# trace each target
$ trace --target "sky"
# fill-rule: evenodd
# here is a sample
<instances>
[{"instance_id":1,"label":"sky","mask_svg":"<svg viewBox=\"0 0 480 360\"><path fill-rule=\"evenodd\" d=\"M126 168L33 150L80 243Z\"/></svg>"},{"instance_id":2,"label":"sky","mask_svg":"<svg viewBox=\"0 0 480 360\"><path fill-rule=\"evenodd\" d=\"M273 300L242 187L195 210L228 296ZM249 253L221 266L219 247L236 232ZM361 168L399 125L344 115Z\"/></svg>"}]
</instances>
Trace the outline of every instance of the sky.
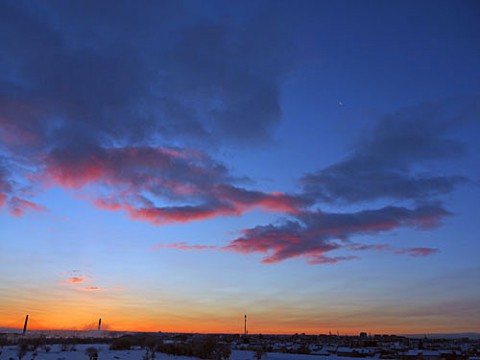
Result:
<instances>
[{"instance_id":1,"label":"sky","mask_svg":"<svg viewBox=\"0 0 480 360\"><path fill-rule=\"evenodd\" d=\"M20 328L27 313L31 329L93 329L101 316L105 330L242 333L244 314L248 314L248 333L326 333L357 334L361 331L386 334L480 332L480 222L480 7L477 1L131 1L0 1L0 295L0 327Z\"/></svg>"}]
</instances>

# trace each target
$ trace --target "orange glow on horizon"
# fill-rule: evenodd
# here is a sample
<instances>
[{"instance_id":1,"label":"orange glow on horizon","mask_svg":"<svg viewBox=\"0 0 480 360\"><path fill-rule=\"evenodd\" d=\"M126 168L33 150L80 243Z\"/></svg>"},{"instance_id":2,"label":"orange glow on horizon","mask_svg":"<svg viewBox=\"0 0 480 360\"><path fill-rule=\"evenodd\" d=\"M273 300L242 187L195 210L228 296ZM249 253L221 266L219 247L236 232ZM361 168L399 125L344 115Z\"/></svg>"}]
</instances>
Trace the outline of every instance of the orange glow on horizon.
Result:
<instances>
[{"instance_id":1,"label":"orange glow on horizon","mask_svg":"<svg viewBox=\"0 0 480 360\"><path fill-rule=\"evenodd\" d=\"M227 321L224 318L220 319L179 317L178 315L168 315L160 317L149 318L147 314L141 314L137 317L124 314L119 316L111 314L91 315L87 317L85 313L71 313L67 316L63 313L51 313L29 312L28 330L61 330L84 331L97 329L98 317L102 317L102 330L115 331L150 332L210 333L224 333L239 334L243 333L243 314L238 314ZM301 322L291 322L287 320L283 323L275 319L270 320L264 319L258 321L249 317L248 334L289 334L302 333L314 335L330 333L344 335L358 335L362 330L374 334L406 334L423 333L428 327L428 333L462 332L475 331L475 329L450 329L445 326L436 326L421 324L404 324L377 326L365 324L365 326L353 325L358 322L352 320L352 324L340 326L323 327ZM8 316L2 315L2 321L0 327L16 329L21 329L26 316L18 311Z\"/></svg>"},{"instance_id":2,"label":"orange glow on horizon","mask_svg":"<svg viewBox=\"0 0 480 360\"><path fill-rule=\"evenodd\" d=\"M161 295L144 293L140 297L134 288L115 287L111 286L102 287L103 291L93 290L89 291L83 290L84 284L79 283L69 286L59 284L51 288L35 289L35 297L31 297L32 291L14 290L0 300L0 327L15 328L22 328L26 314L29 314L28 330L96 330L98 323L98 318L102 318L102 329L114 331L209 333L243 333L243 315L248 314L248 330L250 334L293 334L297 333L318 334L339 333L343 335L356 335L364 330L373 334L392 334L478 332L478 325L472 317L459 318L458 324L452 324L450 314L446 313L442 316L435 312L430 315L419 316L418 313L426 313L420 305L412 308L395 306L382 308L374 305L338 304L327 302L313 305L283 302L279 300L272 300L267 303L253 302L247 305L236 304L231 302L199 302L192 298L163 293ZM430 303L425 306L432 310L435 305Z\"/></svg>"}]
</instances>

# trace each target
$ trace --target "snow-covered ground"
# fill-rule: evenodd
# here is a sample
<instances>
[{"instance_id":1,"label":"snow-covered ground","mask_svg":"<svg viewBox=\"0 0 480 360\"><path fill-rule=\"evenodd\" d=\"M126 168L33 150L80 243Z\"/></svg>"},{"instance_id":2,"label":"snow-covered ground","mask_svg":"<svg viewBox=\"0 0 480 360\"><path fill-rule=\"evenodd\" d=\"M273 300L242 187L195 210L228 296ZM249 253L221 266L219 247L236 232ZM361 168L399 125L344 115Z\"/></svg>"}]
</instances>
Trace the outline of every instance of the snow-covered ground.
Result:
<instances>
[{"instance_id":1,"label":"snow-covered ground","mask_svg":"<svg viewBox=\"0 0 480 360\"><path fill-rule=\"evenodd\" d=\"M50 352L46 353L43 349L39 348L36 360L88 360L86 349L93 346L98 349L98 360L142 360L146 350L109 350L109 344L82 344L75 346L77 351L61 351L60 345L52 345ZM330 356L326 357L322 356L276 353L268 353L261 359L266 360L321 360L325 359L332 360L349 360L353 359L358 360L357 358ZM18 346L6 346L1 349L0 360L18 359ZM243 351L233 350L230 360L255 360L254 353L249 351ZM156 353L156 360L197 360L197 358L190 357L169 355L161 353ZM32 360L32 353L29 352L24 356L23 360Z\"/></svg>"}]
</instances>

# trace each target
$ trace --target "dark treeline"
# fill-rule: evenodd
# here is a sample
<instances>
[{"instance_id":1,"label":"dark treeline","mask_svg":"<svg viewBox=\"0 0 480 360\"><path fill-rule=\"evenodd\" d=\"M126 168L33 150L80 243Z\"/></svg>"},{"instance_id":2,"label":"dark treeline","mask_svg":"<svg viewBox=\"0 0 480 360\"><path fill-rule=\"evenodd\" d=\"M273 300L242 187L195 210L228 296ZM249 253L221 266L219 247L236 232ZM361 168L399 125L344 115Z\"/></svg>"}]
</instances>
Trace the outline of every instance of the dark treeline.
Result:
<instances>
[{"instance_id":1,"label":"dark treeline","mask_svg":"<svg viewBox=\"0 0 480 360\"><path fill-rule=\"evenodd\" d=\"M213 335L198 335L192 338L191 341L181 341L165 342L157 336L146 334L137 334L135 335L125 335L113 340L110 346L110 350L128 350L134 348L140 348L145 349L154 356L156 352L179 356L191 356L203 359L223 360L230 359L231 351L230 345L223 341L219 336Z\"/></svg>"},{"instance_id":2,"label":"dark treeline","mask_svg":"<svg viewBox=\"0 0 480 360\"><path fill-rule=\"evenodd\" d=\"M59 344L61 351L77 351L76 346L80 344L91 344L110 343L110 350L117 350L144 349L146 353L145 359L154 359L156 353L162 353L180 356L180 355L196 357L201 359L224 360L229 360L231 353L231 347L221 336L215 335L196 335L192 337L184 337L180 336L176 341L166 341L156 334L141 333L137 334L124 335L114 339L102 337L72 337L68 338L37 336L39 337L4 337L0 336L0 347L14 345L18 345L18 358L22 359L28 352L32 352L32 358L35 359L40 351L48 353L54 344ZM95 357L92 350L88 353L90 359L95 359Z\"/></svg>"}]
</instances>

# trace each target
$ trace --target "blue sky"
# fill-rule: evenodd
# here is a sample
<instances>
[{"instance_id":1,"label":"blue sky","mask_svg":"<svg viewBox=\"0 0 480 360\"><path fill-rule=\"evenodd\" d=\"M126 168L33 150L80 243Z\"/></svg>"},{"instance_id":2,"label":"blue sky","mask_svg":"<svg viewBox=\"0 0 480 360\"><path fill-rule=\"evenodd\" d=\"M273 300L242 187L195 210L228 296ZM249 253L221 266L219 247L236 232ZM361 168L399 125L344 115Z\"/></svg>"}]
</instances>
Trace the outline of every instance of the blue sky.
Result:
<instances>
[{"instance_id":1,"label":"blue sky","mask_svg":"<svg viewBox=\"0 0 480 360\"><path fill-rule=\"evenodd\" d=\"M1 326L16 327L28 312L35 328L90 328L100 316L110 329L221 332L241 332L243 314L249 313L251 333L319 333L328 331L398 333L479 331L478 240L480 75L479 6L474 1L408 2L353 1L163 2L53 2L1 1L0 120L0 304Z\"/></svg>"}]
</instances>

